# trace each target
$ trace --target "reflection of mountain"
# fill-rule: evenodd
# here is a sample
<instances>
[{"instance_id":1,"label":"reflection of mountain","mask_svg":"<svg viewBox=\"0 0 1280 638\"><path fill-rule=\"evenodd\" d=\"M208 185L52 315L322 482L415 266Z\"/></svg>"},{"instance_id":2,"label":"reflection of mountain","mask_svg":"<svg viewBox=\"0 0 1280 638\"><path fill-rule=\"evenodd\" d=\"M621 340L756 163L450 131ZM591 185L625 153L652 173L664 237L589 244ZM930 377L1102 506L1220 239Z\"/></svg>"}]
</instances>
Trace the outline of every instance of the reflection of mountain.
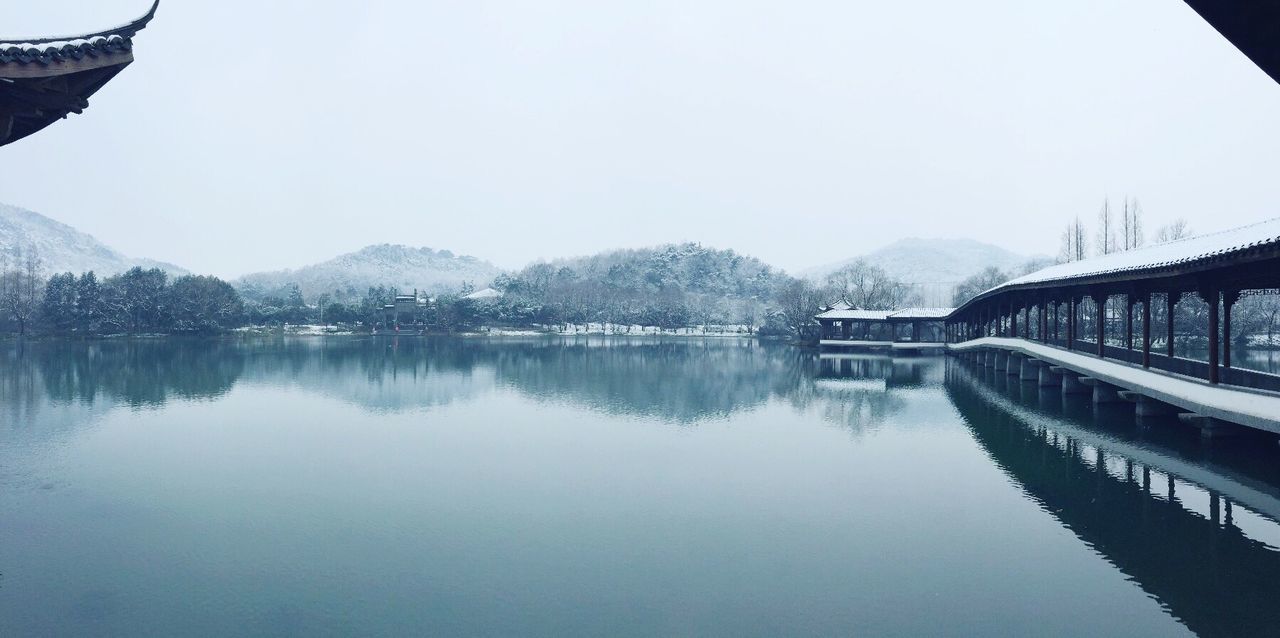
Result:
<instances>
[{"instance_id":1,"label":"reflection of mountain","mask_svg":"<svg viewBox=\"0 0 1280 638\"><path fill-rule=\"evenodd\" d=\"M392 412L440 406L470 398L495 387L493 364L482 353L471 349L448 346L451 340L355 338L330 339L278 339L245 341L240 346L250 358L244 382L286 386L350 403L369 410Z\"/></svg>"},{"instance_id":2,"label":"reflection of mountain","mask_svg":"<svg viewBox=\"0 0 1280 638\"><path fill-rule=\"evenodd\" d=\"M1280 552L1243 533L1235 518L1247 516L1270 529L1276 525L1238 505L1243 501L1256 511L1280 511L1280 499L1259 485L1219 478L1197 466L1135 444L1125 450L1132 454L1116 452L1127 443L1091 431L1082 421L1029 411L997 393L960 364L948 368L948 394L975 437L1000 467L1059 521L1158 600L1193 631L1203 636L1272 635L1280 619L1280 608L1273 604L1280 591ZM1207 493L1208 512L1198 512L1185 503ZM1182 472L1201 472L1199 481L1184 477ZM1021 394L1022 386L1010 390Z\"/></svg>"},{"instance_id":3,"label":"reflection of mountain","mask_svg":"<svg viewBox=\"0 0 1280 638\"><path fill-rule=\"evenodd\" d=\"M540 401L562 401L604 412L645 416L683 424L757 407L773 396L791 394L811 371L813 356L787 346L732 339L533 339L527 340L339 338L331 339L166 340L38 343L11 350L0 376L0 400L14 418L43 404L160 405L170 398L197 399L220 396L238 382L285 386L348 402L372 411L398 411L443 405L505 387Z\"/></svg>"},{"instance_id":4,"label":"reflection of mountain","mask_svg":"<svg viewBox=\"0 0 1280 638\"><path fill-rule=\"evenodd\" d=\"M576 342L545 341L517 346L503 344L497 366L499 381L541 401L565 401L595 410L645 416L674 422L689 423L708 418L725 418L731 413L760 406L776 392L784 392L799 382L805 355L790 347L738 339L708 339L700 342L648 340L600 340Z\"/></svg>"}]
</instances>

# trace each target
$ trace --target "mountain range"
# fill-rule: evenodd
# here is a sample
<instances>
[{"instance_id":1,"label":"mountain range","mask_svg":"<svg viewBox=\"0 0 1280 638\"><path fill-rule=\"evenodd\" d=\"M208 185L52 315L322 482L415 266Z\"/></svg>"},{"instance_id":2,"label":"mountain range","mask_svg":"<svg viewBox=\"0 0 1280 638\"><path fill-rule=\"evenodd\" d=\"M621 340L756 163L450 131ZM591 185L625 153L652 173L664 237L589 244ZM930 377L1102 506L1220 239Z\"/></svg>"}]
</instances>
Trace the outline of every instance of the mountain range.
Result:
<instances>
[{"instance_id":1,"label":"mountain range","mask_svg":"<svg viewBox=\"0 0 1280 638\"><path fill-rule=\"evenodd\" d=\"M297 269L247 274L232 283L250 298L280 294L291 284L296 284L308 301L326 293L338 301L358 298L371 286L392 286L404 291L416 289L429 293L458 292L466 283L481 289L505 271L486 261L444 250L382 243ZM895 279L916 285L926 305L948 305L954 284L992 265L1007 272L1020 272L1026 264L1041 257L1019 254L994 245L968 239L938 239L906 238L864 255L802 271L799 276L816 280L860 258L879 266ZM183 267L147 259L128 257L72 227L26 209L0 203L0 250L34 245L40 255L45 273L94 271L103 277L117 274L135 266L161 268L173 276L188 274ZM674 244L664 247L625 251L606 251L594 256L556 262L586 273L613 271L615 277L633 274L630 270L643 270L652 279L659 270L673 277L695 278L701 286L705 269L728 268L750 281L776 271L751 257L727 252L723 256L693 244Z\"/></svg>"},{"instance_id":2,"label":"mountain range","mask_svg":"<svg viewBox=\"0 0 1280 638\"><path fill-rule=\"evenodd\" d=\"M916 284L954 284L990 266L1009 272L1016 272L1029 262L1042 257L1015 253L998 246L970 239L912 238L902 239L867 254L803 271L799 275L811 279L822 279L828 274L861 259L877 265L894 278L904 282Z\"/></svg>"},{"instance_id":3,"label":"mountain range","mask_svg":"<svg viewBox=\"0 0 1280 638\"><path fill-rule=\"evenodd\" d=\"M67 225L26 209L0 203L0 251L8 251L18 247L24 250L34 246L46 273L67 272L79 273L93 271L100 276L111 276L137 266L145 268L158 267L173 276L188 274L187 270L175 265L148 259L128 257L103 244L91 236Z\"/></svg>"},{"instance_id":4,"label":"mountain range","mask_svg":"<svg viewBox=\"0 0 1280 638\"><path fill-rule=\"evenodd\" d=\"M305 299L312 300L325 293L335 300L351 300L359 298L371 287L380 286L394 287L401 291L421 290L429 293L458 292L465 283L481 289L504 271L489 263L471 256L458 256L449 251L392 244L371 245L355 252L341 255L330 260L296 269L249 274L231 283L251 298L279 294L288 285L297 284Z\"/></svg>"}]
</instances>

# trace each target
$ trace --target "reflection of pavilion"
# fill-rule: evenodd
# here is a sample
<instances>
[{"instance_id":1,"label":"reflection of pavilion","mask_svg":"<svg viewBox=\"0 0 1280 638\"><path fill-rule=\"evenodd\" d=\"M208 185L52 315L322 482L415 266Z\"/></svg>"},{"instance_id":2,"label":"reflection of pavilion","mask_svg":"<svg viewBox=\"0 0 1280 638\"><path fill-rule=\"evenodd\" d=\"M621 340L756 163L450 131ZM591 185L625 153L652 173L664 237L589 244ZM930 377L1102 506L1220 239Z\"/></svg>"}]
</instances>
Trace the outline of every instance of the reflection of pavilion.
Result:
<instances>
[{"instance_id":1,"label":"reflection of pavilion","mask_svg":"<svg viewBox=\"0 0 1280 638\"><path fill-rule=\"evenodd\" d=\"M125 25L96 33L59 37L0 39L0 145L5 145L30 135L73 113L78 114L88 107L88 99L134 60L132 37L144 28L154 16L158 5L157 0L146 15Z\"/></svg>"},{"instance_id":2,"label":"reflection of pavilion","mask_svg":"<svg viewBox=\"0 0 1280 638\"><path fill-rule=\"evenodd\" d=\"M822 380L839 380L841 385L847 385L851 381L875 381L883 388L915 388L940 382L942 378L936 378L936 372L941 369L939 358L898 358L867 354L824 354L819 357L817 379Z\"/></svg>"},{"instance_id":3,"label":"reflection of pavilion","mask_svg":"<svg viewBox=\"0 0 1280 638\"><path fill-rule=\"evenodd\" d=\"M1271 518L1280 512L1280 491L1264 483L1235 476L1221 476L1203 466L1166 453L1106 436L1079 423L1018 405L962 366L950 365L947 372L947 392L979 443L990 453L993 459L1055 518L1169 608L1170 612L1198 634L1207 636L1271 635L1280 620L1280 608L1272 604L1280 590L1280 552L1241 530L1277 532L1280 528Z\"/></svg>"}]
</instances>

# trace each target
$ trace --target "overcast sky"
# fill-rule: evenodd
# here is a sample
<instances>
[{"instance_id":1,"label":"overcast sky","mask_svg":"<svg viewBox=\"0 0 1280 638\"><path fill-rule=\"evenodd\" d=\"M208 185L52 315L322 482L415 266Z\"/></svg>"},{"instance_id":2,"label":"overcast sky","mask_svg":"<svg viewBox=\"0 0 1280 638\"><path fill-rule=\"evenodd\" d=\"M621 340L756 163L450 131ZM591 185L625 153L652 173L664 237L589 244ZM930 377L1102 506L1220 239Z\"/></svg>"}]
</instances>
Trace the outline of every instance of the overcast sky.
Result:
<instances>
[{"instance_id":1,"label":"overcast sky","mask_svg":"<svg viewBox=\"0 0 1280 638\"><path fill-rule=\"evenodd\" d=\"M1139 197L1150 229L1181 215L1198 231L1229 227L1280 215L1280 88L1179 0L778 2L665 0L625 3L378 0L168 1L135 43L137 61L95 96L88 111L1 150L0 200L35 210L90 233L126 254L160 259L221 276L303 265L383 241L446 248L514 268L536 259L685 240L740 250L792 271L849 257L906 236L978 238L1023 252L1056 253L1061 229L1074 214L1092 222L1103 198ZM5 10L3 36L63 33L108 27L145 12L150 0L96 0L91 3L16 3Z\"/></svg>"}]
</instances>

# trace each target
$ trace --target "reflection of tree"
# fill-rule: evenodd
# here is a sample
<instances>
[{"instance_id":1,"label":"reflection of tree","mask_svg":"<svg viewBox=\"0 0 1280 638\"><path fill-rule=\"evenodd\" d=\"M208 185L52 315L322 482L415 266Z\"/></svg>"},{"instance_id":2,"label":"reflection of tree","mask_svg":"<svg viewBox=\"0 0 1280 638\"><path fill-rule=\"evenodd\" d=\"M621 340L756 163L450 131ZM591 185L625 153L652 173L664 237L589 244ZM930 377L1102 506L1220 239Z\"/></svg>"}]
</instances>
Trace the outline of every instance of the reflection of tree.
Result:
<instances>
[{"instance_id":1,"label":"reflection of tree","mask_svg":"<svg viewBox=\"0 0 1280 638\"><path fill-rule=\"evenodd\" d=\"M1270 635L1280 620L1280 608L1271 603L1280 591L1275 575L1280 572L1280 555L1262 542L1246 537L1233 522L1231 501L1213 493L1209 518L1185 509L1176 497L1170 498L1165 478L1152 482L1153 468L1047 428L985 395L974 377L964 370L948 379L947 393L976 439L1003 470L1064 525L1163 604L1190 629L1203 636Z\"/></svg>"},{"instance_id":2,"label":"reflection of tree","mask_svg":"<svg viewBox=\"0 0 1280 638\"><path fill-rule=\"evenodd\" d=\"M162 404L171 397L187 399L213 398L228 392L242 372L244 364L243 352L232 344L218 341L173 339L169 340L130 340L87 342L41 342L16 346L9 352L0 379L5 405L13 407L17 404L33 405L39 397L56 404L74 402L92 403L100 398L136 407Z\"/></svg>"},{"instance_id":3,"label":"reflection of tree","mask_svg":"<svg viewBox=\"0 0 1280 638\"><path fill-rule=\"evenodd\" d=\"M810 409L817 401L832 421L849 424L872 417L878 422L902 407L901 390L929 385L927 360L892 360L880 357L846 371L845 376L868 376L893 389L864 395L821 388L813 379L825 375L814 353L783 344L734 339L644 338L538 338L525 340L345 338L329 339L248 338L219 340L179 339L41 343L8 353L10 362L0 373L0 396L12 411L36 406L39 402L157 406L171 399L215 398L230 390L237 381L288 387L348 402L373 411L398 411L444 405L504 386L539 401L565 402L603 412L646 417L678 423L692 423L756 408L777 397L800 409Z\"/></svg>"},{"instance_id":4,"label":"reflection of tree","mask_svg":"<svg viewBox=\"0 0 1280 638\"><path fill-rule=\"evenodd\" d=\"M774 393L794 387L784 380L798 381L795 372L805 354L788 346L733 339L709 339L696 341L682 340L614 340L592 345L579 345L550 342L503 348L503 356L496 362L499 380L541 401L567 401L601 411L647 416L687 424L706 418L724 418L732 413L764 404Z\"/></svg>"}]
</instances>

